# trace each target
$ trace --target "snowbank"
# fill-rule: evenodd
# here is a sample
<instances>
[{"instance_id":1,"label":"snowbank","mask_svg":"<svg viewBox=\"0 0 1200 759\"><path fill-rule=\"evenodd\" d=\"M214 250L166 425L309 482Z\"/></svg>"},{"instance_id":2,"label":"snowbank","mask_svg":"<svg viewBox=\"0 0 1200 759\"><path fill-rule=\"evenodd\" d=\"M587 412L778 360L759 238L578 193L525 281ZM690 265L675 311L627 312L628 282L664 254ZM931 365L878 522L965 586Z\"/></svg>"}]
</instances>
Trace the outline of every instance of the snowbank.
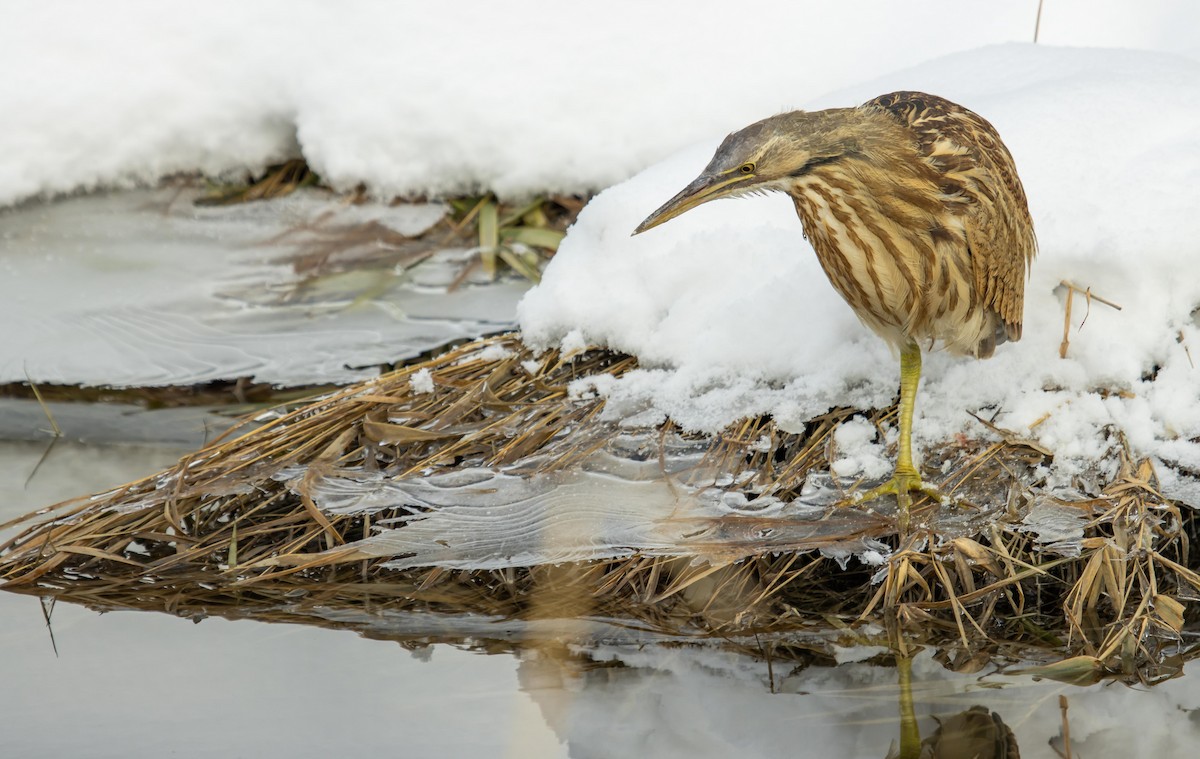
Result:
<instances>
[{"instance_id":1,"label":"snowbank","mask_svg":"<svg viewBox=\"0 0 1200 759\"><path fill-rule=\"evenodd\" d=\"M1012 43L948 56L822 98L812 106L852 105L895 89L928 90L964 104L993 121L1014 155L1028 194L1041 248L1026 291L1024 338L986 362L931 355L918 403L917 436L925 442L947 440L960 431L984 432L966 411L998 412L997 424L1030 434L1057 453L1060 467L1094 460L1112 447L1111 429L1123 429L1136 449L1193 470L1200 469L1200 383L1200 331L1194 311L1200 303L1200 249L1193 220L1200 203L1200 64L1187 58L1142 52L1051 48ZM639 355L649 368L608 387L612 412L658 411L690 427L712 431L745 414L771 412L791 427L835 405L878 406L893 401L898 364L831 288L805 240L789 199L782 196L713 202L633 239L636 224L701 171L722 135L707 140L602 193L583 211L539 285L520 303L519 316L527 340L541 348L580 340ZM1068 359L1058 359L1066 295L1056 287L1067 279L1121 305L1119 310L1075 298ZM873 470L879 457L852 450L859 463L841 469Z\"/></svg>"},{"instance_id":2,"label":"snowbank","mask_svg":"<svg viewBox=\"0 0 1200 759\"><path fill-rule=\"evenodd\" d=\"M381 196L462 193L488 187L505 195L598 189L622 180L683 146L747 122L756 114L797 106L828 90L938 55L1032 36L1037 2L999 4L985 0L928 0L915 15L908 5L879 0L836 4L820 0L744 0L735 6L716 0L647 3L629 0L568 4L539 0L470 3L277 0L164 3L151 0L7 1L0 33L0 207L37 195L155 180L173 172L200 170L212 174L258 167L301 152L325 179L344 189L363 183ZM1042 40L1052 44L1183 45L1200 12L1161 0L1099 11L1092 0L1054 0L1043 16Z\"/></svg>"},{"instance_id":3,"label":"snowbank","mask_svg":"<svg viewBox=\"0 0 1200 759\"><path fill-rule=\"evenodd\" d=\"M713 429L742 414L768 412L792 426L833 405L875 406L891 401L896 367L881 342L864 330L824 280L784 197L712 204L634 240L628 231L697 172L722 134L779 109L853 104L898 87L930 90L977 109L996 124L1019 160L1042 246L1027 293L1025 339L988 362L929 359L918 434L928 442L974 426L965 409L1000 409L999 422L1019 430L1028 426L1064 460L1093 458L1111 445L1105 428L1119 426L1139 449L1200 470L1200 387L1188 350L1200 361L1200 335L1192 311L1200 300L1200 272L1190 220L1200 202L1200 70L1192 58L1130 51L979 45L1029 38L1037 3L931 0L915 15L909 5L873 0L853 4L744 0L731 17L728 3L624 0L572 7L541 0L471 4L224 0L183 6L140 0L9 2L0 31L0 156L0 205L83 188L152 181L168 173L198 169L211 174L256 167L301 152L324 178L342 188L364 183L379 195L453 194L486 188L508 195L601 188L652 168L596 198L571 232L541 287L525 300L520 317L533 343L592 342L632 352L671 371L646 371L611 387L613 411L671 416L692 428ZM1163 0L1137 5L1055 0L1041 19L1043 43L1148 45L1195 54L1193 32L1200 10ZM1059 361L1063 299L1054 287L1066 278L1124 306L1120 312L1097 305L1075 309L1070 358ZM864 445L839 471L879 469L879 444L846 432ZM916 67L827 95L820 94L914 63Z\"/></svg>"}]
</instances>

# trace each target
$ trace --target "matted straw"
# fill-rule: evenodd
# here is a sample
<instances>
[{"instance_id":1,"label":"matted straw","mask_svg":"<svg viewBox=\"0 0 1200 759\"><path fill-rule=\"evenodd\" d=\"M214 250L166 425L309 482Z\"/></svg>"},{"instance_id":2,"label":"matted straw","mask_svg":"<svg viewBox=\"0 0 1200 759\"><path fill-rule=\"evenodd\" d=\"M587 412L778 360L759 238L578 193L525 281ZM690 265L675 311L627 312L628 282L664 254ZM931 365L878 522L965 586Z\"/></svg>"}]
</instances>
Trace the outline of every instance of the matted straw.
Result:
<instances>
[{"instance_id":1,"label":"matted straw","mask_svg":"<svg viewBox=\"0 0 1200 759\"><path fill-rule=\"evenodd\" d=\"M353 546L383 523L412 513L402 505L369 514L326 514L312 496L312 486L341 469L375 472L396 480L479 467L524 476L571 470L628 432L615 420L602 419L605 399L572 395L571 382L603 373L618 377L638 367L634 358L596 349L573 357L533 354L512 334L467 344L435 358L299 405L262 414L163 472L97 496L69 501L25 518L26 527L1 547L0 576L9 590L53 595L103 608L157 609L187 616L217 614L357 627L380 635L377 614L417 612L524 620L604 617L670 636L715 637L743 646L748 636L771 636L777 658L812 656L812 648L785 636L800 630L853 635L870 621L938 646L951 666L968 667L982 655L1086 656L1094 673L1150 678L1168 675L1196 649L1188 645L1188 604L1200 587L1188 543L1198 528L1195 514L1161 496L1151 463L1122 450L1116 474L1087 494L1053 497L1037 487L1036 472L1049 452L1002 429L928 453L931 465L947 470L946 485L985 510L918 503L919 529L900 542L892 516L832 506L819 532L790 530L786 520L732 514L707 520L703 538L672 556L642 554L567 564L500 568L386 567L387 557L367 558ZM893 423L894 410L837 409L810 421L801 434L785 434L767 417L743 420L715 436L687 433L667 420L655 431L660 449L687 445L703 452L694 471L678 478L752 472L744 487L786 502L798 497L812 474L828 471L837 425L857 415L882 428ZM1083 519L1083 537L1064 550L1041 543L1025 518L1036 508L1062 509ZM882 567L845 563L828 547L867 539L892 548Z\"/></svg>"}]
</instances>

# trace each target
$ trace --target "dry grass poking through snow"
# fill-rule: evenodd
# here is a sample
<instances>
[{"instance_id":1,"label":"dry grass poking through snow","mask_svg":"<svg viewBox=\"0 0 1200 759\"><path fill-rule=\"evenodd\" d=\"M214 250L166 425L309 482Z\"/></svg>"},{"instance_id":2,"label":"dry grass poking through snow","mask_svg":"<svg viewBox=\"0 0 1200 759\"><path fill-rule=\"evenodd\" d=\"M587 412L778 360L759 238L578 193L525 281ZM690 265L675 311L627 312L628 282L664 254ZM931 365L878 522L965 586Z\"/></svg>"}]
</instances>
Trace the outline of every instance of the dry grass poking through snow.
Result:
<instances>
[{"instance_id":1,"label":"dry grass poking through snow","mask_svg":"<svg viewBox=\"0 0 1200 759\"><path fill-rule=\"evenodd\" d=\"M9 590L54 595L100 607L159 609L183 615L221 614L371 629L381 613L417 611L514 619L610 618L667 635L723 639L733 646L763 635L779 659L809 657L816 644L799 643L798 632L853 641L875 630L940 647L949 665L969 669L996 655L1013 659L1082 656L1083 680L1109 674L1148 679L1172 675L1196 649L1189 635L1189 603L1200 589L1190 541L1197 533L1197 516L1162 497L1151 464L1124 450L1115 476L1085 491L1044 492L1037 472L1047 453L1003 431L981 430L980 439L962 440L928 455L927 466L950 473L940 478L976 507L918 503L915 533L900 542L891 513L828 506L819 518L735 511L679 518L695 537L675 547L586 562L483 569L439 566L393 569L354 545L381 526L413 514L403 503L372 513L336 514L320 510L312 494L323 478L350 471L403 480L475 467L529 477L576 469L597 455L628 455L629 430L602 418L604 399L572 396L570 383L601 372L618 376L637 368L631 357L596 350L568 359L554 353L533 357L514 335L469 344L437 358L275 413L181 460L174 468L102 495L67 502L26 518L25 529L1 547L0 576ZM856 415L884 428L895 412L840 409L813 420L801 435L782 434L768 418L746 420L715 437L689 434L668 423L644 436L655 444L637 455L651 462L668 450L694 453L688 469L661 474L683 493L716 487L788 503L828 469L837 425ZM884 560L879 567L843 557L870 548ZM1068 530L1047 538L1046 518Z\"/></svg>"}]
</instances>

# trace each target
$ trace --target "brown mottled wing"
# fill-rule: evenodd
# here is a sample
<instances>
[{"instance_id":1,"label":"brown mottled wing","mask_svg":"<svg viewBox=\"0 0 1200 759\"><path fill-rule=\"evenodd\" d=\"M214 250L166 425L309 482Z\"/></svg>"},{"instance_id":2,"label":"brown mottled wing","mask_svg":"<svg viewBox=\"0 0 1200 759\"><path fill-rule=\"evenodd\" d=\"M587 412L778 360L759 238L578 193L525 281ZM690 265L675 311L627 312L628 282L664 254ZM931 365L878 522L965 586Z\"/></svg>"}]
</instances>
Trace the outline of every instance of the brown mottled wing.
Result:
<instances>
[{"instance_id":1,"label":"brown mottled wing","mask_svg":"<svg viewBox=\"0 0 1200 759\"><path fill-rule=\"evenodd\" d=\"M975 280L976 292L984 307L997 314L1005 327L999 341L1020 339L1026 270L1036 253L1036 240L1027 202L1013 159L994 127L978 114L940 97L917 92L896 92L877 97L864 105L884 108L912 131L926 162L939 173L946 208L963 219Z\"/></svg>"}]
</instances>

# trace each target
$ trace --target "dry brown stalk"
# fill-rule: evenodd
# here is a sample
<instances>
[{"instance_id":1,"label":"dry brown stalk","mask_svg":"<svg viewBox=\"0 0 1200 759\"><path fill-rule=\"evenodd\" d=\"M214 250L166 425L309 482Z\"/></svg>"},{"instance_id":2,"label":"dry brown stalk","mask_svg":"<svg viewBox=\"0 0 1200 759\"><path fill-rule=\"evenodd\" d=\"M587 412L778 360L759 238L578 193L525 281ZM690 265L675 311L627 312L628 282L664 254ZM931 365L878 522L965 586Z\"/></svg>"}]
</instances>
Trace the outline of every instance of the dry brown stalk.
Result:
<instances>
[{"instance_id":1,"label":"dry brown stalk","mask_svg":"<svg viewBox=\"0 0 1200 759\"><path fill-rule=\"evenodd\" d=\"M1063 337L1059 351L1060 358L1065 359L1069 348L1069 335L1071 324L1072 303L1074 294L1078 292L1084 295L1087 306L1087 312L1080 327L1087 321L1087 317L1090 313L1092 299L1116 310L1122 310L1121 306L1109 300L1093 294L1090 287L1081 287L1067 280L1062 280L1059 286L1065 288L1067 292L1064 313L1064 324Z\"/></svg>"},{"instance_id":2,"label":"dry brown stalk","mask_svg":"<svg viewBox=\"0 0 1200 759\"><path fill-rule=\"evenodd\" d=\"M572 564L466 570L443 567L388 569L385 558L364 557L351 542L410 512L400 504L369 515L324 512L313 494L321 479L346 471L374 472L396 479L488 466L523 476L571 470L601 451L615 455L628 431L602 418L603 398L572 398L567 388L574 380L604 372L618 377L638 366L631 357L592 350L568 360L554 353L535 357L511 334L460 347L447 354L243 423L237 432L187 457L172 469L103 494L50 507L1 547L0 578L8 589L58 596L104 608L151 608L188 616L212 614L355 627L380 636L377 614L415 611L512 619L603 618L671 637L713 638L754 651L768 644L775 659L811 658L833 639L857 636L863 623L875 622L941 648L955 667L978 667L982 656L1093 657L1100 672L1133 679L1170 676L1163 651L1192 655L1182 643L1200 578L1188 549L1198 523L1192 512L1163 498L1150 463L1122 450L1118 472L1098 494L1063 501L1039 492L1033 473L1048 453L1017 435L984 423L991 440L966 440L928 454L930 468L948 466L947 482L979 509L924 503L919 512L923 526L899 545L892 515L832 506L818 522L749 514L676 518L691 538L682 556L647 555ZM691 434L668 422L643 438L645 461L658 461L678 493L747 471L746 495L795 500L810 476L829 471L828 442L840 423L860 415L881 428L894 423L894 410L836 409L811 421L801 434L785 434L767 417L743 420L715 437ZM1023 521L1036 502L1076 511L1084 534L1076 551L1057 554L1037 541ZM844 565L821 553L867 540L884 547L883 566ZM668 448L698 452L690 468L666 473ZM413 375L428 371L433 392L414 390Z\"/></svg>"}]
</instances>

